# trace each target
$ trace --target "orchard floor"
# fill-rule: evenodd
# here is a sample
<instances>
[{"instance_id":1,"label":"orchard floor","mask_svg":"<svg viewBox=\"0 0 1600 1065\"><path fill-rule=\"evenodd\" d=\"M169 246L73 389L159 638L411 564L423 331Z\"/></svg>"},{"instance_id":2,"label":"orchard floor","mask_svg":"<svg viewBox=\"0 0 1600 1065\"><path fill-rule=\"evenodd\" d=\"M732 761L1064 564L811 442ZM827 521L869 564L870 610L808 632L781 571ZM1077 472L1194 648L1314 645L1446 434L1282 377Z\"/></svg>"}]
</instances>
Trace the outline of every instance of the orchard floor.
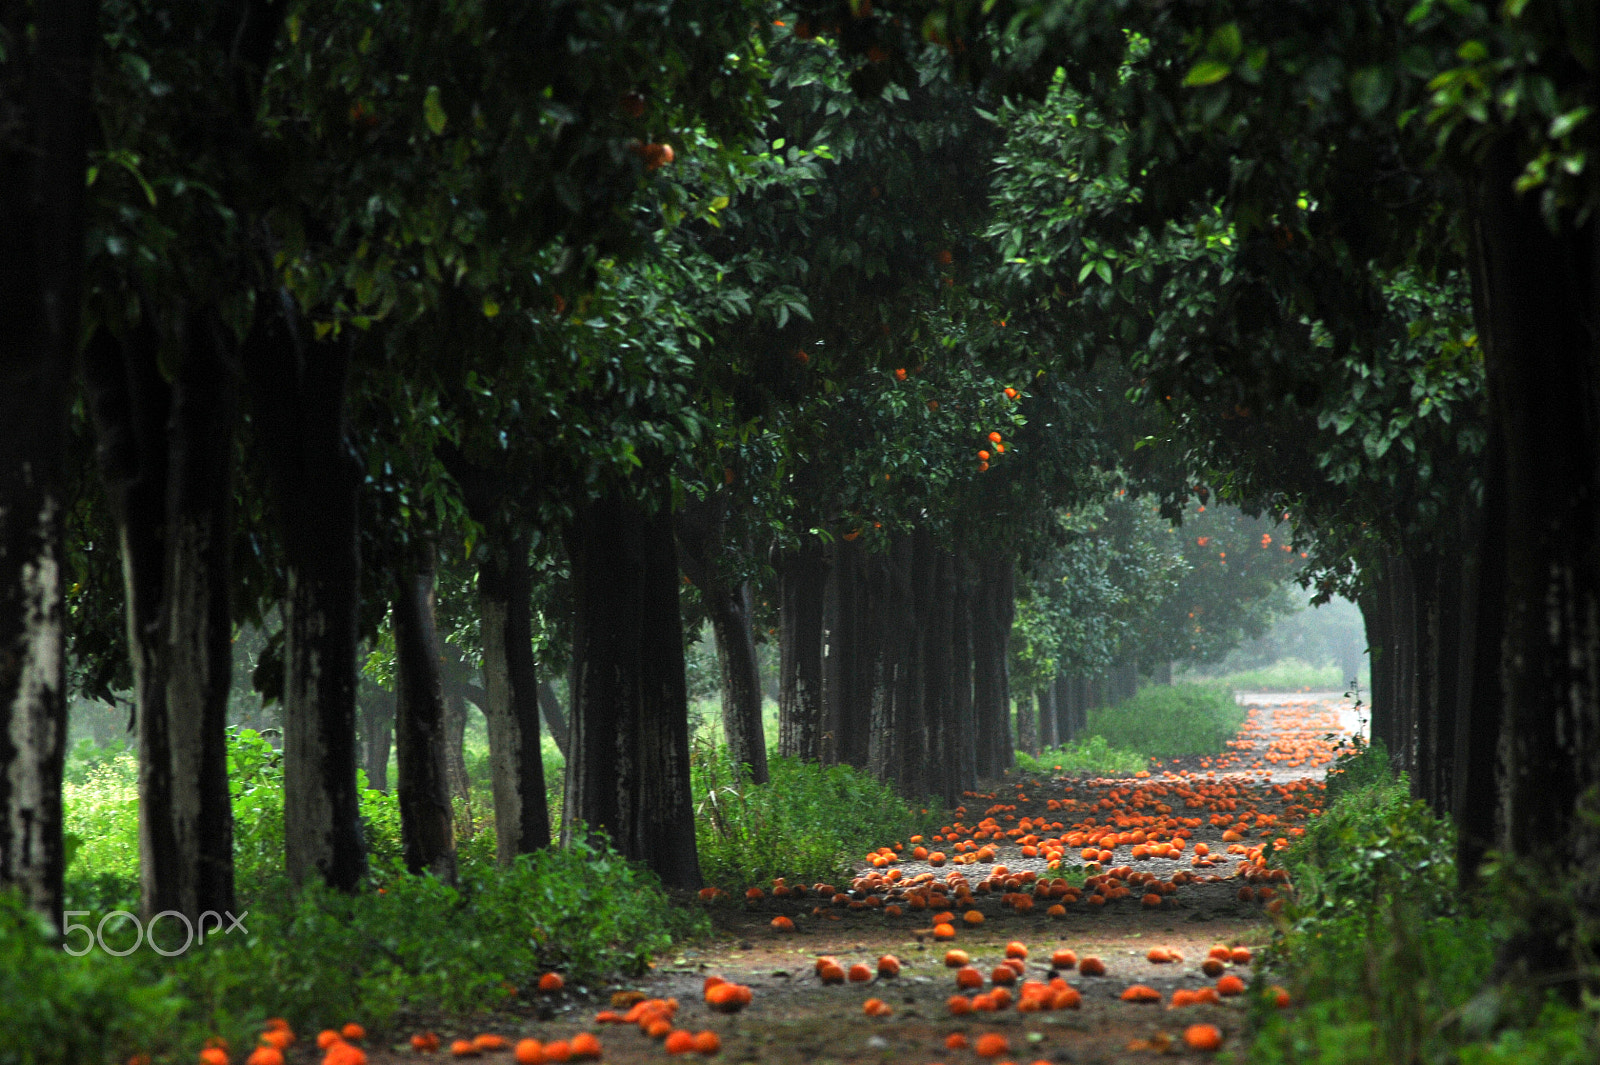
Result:
<instances>
[{"instance_id":1,"label":"orchard floor","mask_svg":"<svg viewBox=\"0 0 1600 1065\"><path fill-rule=\"evenodd\" d=\"M1187 847L1205 841L1219 863L1195 869L1192 856L1132 860L1127 846L1116 847L1107 868L1128 863L1163 880L1180 870L1224 877L1216 882L1183 884L1156 908L1141 906L1139 891L1099 907L1071 905L1063 918L1014 911L996 893L973 896L985 921L973 928L958 918L953 942L935 942L926 911L886 917L883 907L854 910L831 906L814 896L747 902L740 895L748 885L724 885L737 900L710 905L715 934L656 960L648 976L603 987L566 989L554 995L527 994L512 1010L474 1017L421 1015L402 1018L398 1044L367 1048L373 1065L419 1060L403 1040L412 1033L431 1029L445 1042L492 1031L509 1039L565 1040L584 1030L599 1036L606 1061L629 1064L667 1060L663 1045L630 1024L596 1025L595 1017L621 991L679 1000L675 1028L719 1033L722 1048L715 1062L787 1065L977 1063L975 1049L948 1049L946 1037L962 1032L974 1046L982 1033L1000 1033L1010 1047L996 1062L1120 1063L1214 1058L1184 1046L1185 1028L1203 1022L1221 1029L1225 1050L1239 1046L1249 995L1221 999L1221 1004L1168 1008L1173 990L1215 985L1199 968L1214 944L1260 948L1271 939L1272 921L1259 902L1240 902L1236 863L1207 809L1186 809L1175 799L1176 813L1202 816ZM1186 759L1154 767L1148 780L1088 781L1007 779L967 801L969 826L997 806L1001 820L1031 816L1071 824L1094 813L1107 817L1101 799L1121 803L1141 788L1182 788L1197 780L1236 785L1236 806L1278 819L1243 840L1253 846L1289 831L1308 813L1303 781L1320 780L1332 755L1326 738L1355 731L1356 718L1338 693L1248 696L1251 716L1230 754L1214 760ZM964 949L987 978L1014 940L1029 948L1022 981L1062 976L1082 993L1082 1009L1022 1012L1012 1008L953 1017L946 1002L959 989L943 958L949 946ZM941 879L956 868L976 886L996 864L1049 877L1044 858L1024 858L1009 839L992 861L932 868L911 858L910 844L895 865L907 883L925 871ZM814 963L819 954L874 967L882 954L894 954L903 965L899 977L828 986L819 981ZM703 982L712 974L751 987L753 1002L736 1016L712 1013L702 997ZM1104 977L1050 969L1051 953L1063 947L1104 960ZM1133 983L1161 992L1159 1003L1130 1004L1119 997ZM1160 945L1183 956L1177 963L1152 964L1146 952ZM876 997L893 1009L887 1016L866 1016L862 1003ZM791 917L796 930L778 933L770 924L778 914ZM1050 808L1070 788L1078 806ZM1252 983L1250 965L1232 965L1227 970ZM485 1062L514 1060L507 1050L483 1054ZM303 1042L289 1061L315 1061ZM1082 858L1072 849L1061 865L1078 866Z\"/></svg>"}]
</instances>

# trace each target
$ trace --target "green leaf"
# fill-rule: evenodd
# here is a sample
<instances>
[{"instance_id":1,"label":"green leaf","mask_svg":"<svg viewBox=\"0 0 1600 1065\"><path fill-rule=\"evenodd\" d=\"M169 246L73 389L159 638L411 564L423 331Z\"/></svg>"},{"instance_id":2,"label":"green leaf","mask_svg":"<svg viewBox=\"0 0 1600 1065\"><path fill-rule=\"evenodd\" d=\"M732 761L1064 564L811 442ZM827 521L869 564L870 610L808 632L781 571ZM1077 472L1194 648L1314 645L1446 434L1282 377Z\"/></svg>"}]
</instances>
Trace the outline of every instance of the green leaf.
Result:
<instances>
[{"instance_id":1,"label":"green leaf","mask_svg":"<svg viewBox=\"0 0 1600 1065\"><path fill-rule=\"evenodd\" d=\"M431 85L427 90L423 106L425 122L430 131L435 135L441 135L446 127L448 118L440 99L440 91L437 85Z\"/></svg>"},{"instance_id":2,"label":"green leaf","mask_svg":"<svg viewBox=\"0 0 1600 1065\"><path fill-rule=\"evenodd\" d=\"M1369 118L1375 115L1385 107L1391 97L1392 83L1387 70L1380 66L1367 66L1354 71L1350 76L1350 92L1358 109Z\"/></svg>"},{"instance_id":3,"label":"green leaf","mask_svg":"<svg viewBox=\"0 0 1600 1065\"><path fill-rule=\"evenodd\" d=\"M1237 22L1230 22L1216 28L1212 33L1207 45L1208 54L1219 59L1230 61L1238 57L1243 49L1241 33Z\"/></svg>"},{"instance_id":4,"label":"green leaf","mask_svg":"<svg viewBox=\"0 0 1600 1065\"><path fill-rule=\"evenodd\" d=\"M1095 270L1097 274L1105 283L1109 284L1113 281L1112 269L1108 262L1102 260L1095 263Z\"/></svg>"},{"instance_id":5,"label":"green leaf","mask_svg":"<svg viewBox=\"0 0 1600 1065\"><path fill-rule=\"evenodd\" d=\"M497 302L486 295L483 300L482 308L485 318L495 318L500 312L500 308Z\"/></svg>"},{"instance_id":6,"label":"green leaf","mask_svg":"<svg viewBox=\"0 0 1600 1065\"><path fill-rule=\"evenodd\" d=\"M1205 59L1195 64L1184 77L1182 84L1186 87L1202 87L1220 82L1231 74L1231 67L1226 63L1213 59Z\"/></svg>"}]
</instances>

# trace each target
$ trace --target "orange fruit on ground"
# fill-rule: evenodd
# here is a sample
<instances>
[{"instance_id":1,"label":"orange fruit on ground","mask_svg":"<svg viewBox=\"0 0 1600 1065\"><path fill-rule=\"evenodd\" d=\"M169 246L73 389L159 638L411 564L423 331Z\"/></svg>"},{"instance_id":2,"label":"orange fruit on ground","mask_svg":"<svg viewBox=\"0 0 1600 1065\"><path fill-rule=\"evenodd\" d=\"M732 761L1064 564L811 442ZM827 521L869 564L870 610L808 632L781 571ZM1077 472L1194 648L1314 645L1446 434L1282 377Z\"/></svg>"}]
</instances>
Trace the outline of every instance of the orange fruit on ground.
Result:
<instances>
[{"instance_id":1,"label":"orange fruit on ground","mask_svg":"<svg viewBox=\"0 0 1600 1065\"><path fill-rule=\"evenodd\" d=\"M1005 1036L998 1033L984 1033L978 1037L975 1046L975 1051L979 1057L990 1058L998 1057L1009 1052L1009 1043Z\"/></svg>"},{"instance_id":2,"label":"orange fruit on ground","mask_svg":"<svg viewBox=\"0 0 1600 1065\"><path fill-rule=\"evenodd\" d=\"M591 1033L584 1032L574 1036L569 1045L570 1054L572 1058L582 1060L599 1059L602 1055L602 1048L598 1038Z\"/></svg>"},{"instance_id":3,"label":"orange fruit on ground","mask_svg":"<svg viewBox=\"0 0 1600 1065\"><path fill-rule=\"evenodd\" d=\"M246 1065L284 1065L284 1057L281 1050L272 1046L259 1046L246 1058Z\"/></svg>"},{"instance_id":4,"label":"orange fruit on ground","mask_svg":"<svg viewBox=\"0 0 1600 1065\"><path fill-rule=\"evenodd\" d=\"M664 1046L666 1053L676 1055L690 1052L695 1049L695 1038L693 1034L685 1030L679 1029L671 1032L666 1038Z\"/></svg>"},{"instance_id":5,"label":"orange fruit on ground","mask_svg":"<svg viewBox=\"0 0 1600 1065\"><path fill-rule=\"evenodd\" d=\"M545 993L552 993L564 989L564 978L557 972L547 972L541 976L538 982L538 990Z\"/></svg>"},{"instance_id":6,"label":"orange fruit on ground","mask_svg":"<svg viewBox=\"0 0 1600 1065\"><path fill-rule=\"evenodd\" d=\"M537 1040L529 1038L520 1040L514 1047L514 1060L521 1065L541 1065L544 1060L543 1045Z\"/></svg>"},{"instance_id":7,"label":"orange fruit on ground","mask_svg":"<svg viewBox=\"0 0 1600 1065\"><path fill-rule=\"evenodd\" d=\"M1106 972L1106 968L1102 960L1096 956L1085 956L1078 962L1078 970L1081 975L1088 976L1103 976Z\"/></svg>"},{"instance_id":8,"label":"orange fruit on ground","mask_svg":"<svg viewBox=\"0 0 1600 1065\"><path fill-rule=\"evenodd\" d=\"M1184 1033L1184 1040L1187 1046L1191 1049L1203 1051L1217 1051L1222 1045L1222 1033L1215 1025L1207 1024L1196 1024L1188 1027Z\"/></svg>"}]
</instances>

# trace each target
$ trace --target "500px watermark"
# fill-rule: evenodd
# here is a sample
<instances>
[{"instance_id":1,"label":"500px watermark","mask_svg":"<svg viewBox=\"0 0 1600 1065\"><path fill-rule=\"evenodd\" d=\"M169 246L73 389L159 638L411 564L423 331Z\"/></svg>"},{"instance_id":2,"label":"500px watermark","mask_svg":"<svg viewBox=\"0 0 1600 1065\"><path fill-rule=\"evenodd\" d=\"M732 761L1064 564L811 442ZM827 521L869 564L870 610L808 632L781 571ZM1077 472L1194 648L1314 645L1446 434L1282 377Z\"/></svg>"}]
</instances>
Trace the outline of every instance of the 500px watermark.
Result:
<instances>
[{"instance_id":1,"label":"500px watermark","mask_svg":"<svg viewBox=\"0 0 1600 1065\"><path fill-rule=\"evenodd\" d=\"M248 911L236 917L232 914L208 910L200 914L197 922L192 922L185 914L171 910L161 911L150 918L148 925L142 924L137 916L125 910L117 910L104 914L93 929L89 924L72 921L75 917L91 915L90 911L64 911L62 924L63 950L73 956L85 956L97 947L103 952L115 956L125 956L132 953L145 943L157 953L167 957L182 955L195 943L204 945L208 918L215 921L211 934L229 934L236 930L249 934L242 920L248 916ZM182 945L172 949L157 942L155 934L158 922L168 917L182 924L186 936ZM107 923L119 917L131 924L135 932L132 944L120 949L106 944ZM80 948L76 948L70 936L81 930L86 937ZM120 932L123 926L112 927L113 934ZM229 923L224 928L224 918Z\"/></svg>"}]
</instances>

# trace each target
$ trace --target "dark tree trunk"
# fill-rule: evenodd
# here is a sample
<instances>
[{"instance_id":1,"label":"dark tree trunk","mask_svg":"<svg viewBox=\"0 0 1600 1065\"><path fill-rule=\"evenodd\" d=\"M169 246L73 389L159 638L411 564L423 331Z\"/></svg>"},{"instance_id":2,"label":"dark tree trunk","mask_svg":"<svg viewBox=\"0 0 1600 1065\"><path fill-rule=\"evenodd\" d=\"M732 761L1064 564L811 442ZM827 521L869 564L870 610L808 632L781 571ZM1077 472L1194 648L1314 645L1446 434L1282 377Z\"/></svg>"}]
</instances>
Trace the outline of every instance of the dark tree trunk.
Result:
<instances>
[{"instance_id":1,"label":"dark tree trunk","mask_svg":"<svg viewBox=\"0 0 1600 1065\"><path fill-rule=\"evenodd\" d=\"M169 443L166 536L164 635L171 763L173 834L176 845L178 910L197 920L204 911L234 911L233 832L227 756L227 712L232 666L231 570L233 437L238 406L238 364L224 323L206 313L191 320L185 357L174 378L168 435Z\"/></svg>"},{"instance_id":2,"label":"dark tree trunk","mask_svg":"<svg viewBox=\"0 0 1600 1065\"><path fill-rule=\"evenodd\" d=\"M475 833L474 812L472 808L469 776L465 761L464 743L468 712L466 698L459 693L446 688L443 701L444 719L444 749L447 791L450 797L453 815L456 819L456 836L470 841Z\"/></svg>"},{"instance_id":3,"label":"dark tree trunk","mask_svg":"<svg viewBox=\"0 0 1600 1065\"><path fill-rule=\"evenodd\" d=\"M556 745L564 760L569 756L570 726L565 712L552 684L548 681L539 681L537 692L540 711Z\"/></svg>"},{"instance_id":4,"label":"dark tree trunk","mask_svg":"<svg viewBox=\"0 0 1600 1065\"><path fill-rule=\"evenodd\" d=\"M954 611L955 559L949 552L940 550L936 554L932 578L923 669L926 715L928 734L923 772L923 793L939 795L952 808L959 803L962 790L960 786L955 689L956 685L955 622Z\"/></svg>"},{"instance_id":5,"label":"dark tree trunk","mask_svg":"<svg viewBox=\"0 0 1600 1065\"><path fill-rule=\"evenodd\" d=\"M623 855L649 865L668 887L700 887L688 750L688 717L679 598L679 571L668 513L649 514L636 503L608 497L580 507L567 531L575 604L571 708L572 740L567 772L563 833L568 840L580 834L579 824L608 835Z\"/></svg>"},{"instance_id":6,"label":"dark tree trunk","mask_svg":"<svg viewBox=\"0 0 1600 1065\"><path fill-rule=\"evenodd\" d=\"M551 840L539 727L538 682L532 649L531 578L528 562L530 545L525 535L487 536L478 581L485 700L484 711L488 728L498 864L508 867L517 856L549 847Z\"/></svg>"},{"instance_id":7,"label":"dark tree trunk","mask_svg":"<svg viewBox=\"0 0 1600 1065\"><path fill-rule=\"evenodd\" d=\"M1484 581L1503 580L1503 616L1499 662L1502 702L1500 786L1501 848L1527 875L1571 877L1570 902L1525 916L1528 931L1503 950L1502 968L1571 974L1580 970L1592 943L1572 947L1573 921L1591 927L1600 909L1600 685L1600 378L1595 311L1600 283L1595 221L1576 227L1568 214L1553 232L1541 216L1538 195L1514 193L1520 146L1503 136L1479 176L1476 252L1491 423L1498 436L1496 482L1503 496L1488 518L1498 526L1487 539L1503 551L1503 559L1484 566Z\"/></svg>"},{"instance_id":8,"label":"dark tree trunk","mask_svg":"<svg viewBox=\"0 0 1600 1065\"><path fill-rule=\"evenodd\" d=\"M1381 576L1374 577L1358 595L1358 604L1362 613L1371 665L1370 691L1366 700L1372 741L1382 741L1393 758L1397 741L1394 699L1394 655L1390 630L1391 611L1389 598L1382 585Z\"/></svg>"},{"instance_id":9,"label":"dark tree trunk","mask_svg":"<svg viewBox=\"0 0 1600 1065\"><path fill-rule=\"evenodd\" d=\"M1039 745L1041 705L1036 692L1022 692L1016 696L1016 749L1037 757L1040 749Z\"/></svg>"},{"instance_id":10,"label":"dark tree trunk","mask_svg":"<svg viewBox=\"0 0 1600 1065\"><path fill-rule=\"evenodd\" d=\"M256 329L247 340L244 360L262 459L273 485L288 568L288 592L285 606L284 759L286 866L296 884L315 874L339 890L354 890L367 868L356 786L355 709L359 556L357 497L363 474L346 429L345 406L349 353L346 339L308 345L298 333L299 315L289 297L262 295Z\"/></svg>"},{"instance_id":11,"label":"dark tree trunk","mask_svg":"<svg viewBox=\"0 0 1600 1065\"><path fill-rule=\"evenodd\" d=\"M91 114L89 90L98 5L88 0L62 0L44 5L8 5L0 19L8 50L8 127L0 145L0 301L0 887L17 887L27 904L54 923L61 921L63 860L61 785L66 732L64 565L63 523L68 509L65 466L70 370L79 338L79 309L83 266L86 141Z\"/></svg>"},{"instance_id":12,"label":"dark tree trunk","mask_svg":"<svg viewBox=\"0 0 1600 1065\"><path fill-rule=\"evenodd\" d=\"M1055 684L1051 682L1036 692L1038 743L1043 750L1057 747L1062 744L1055 695Z\"/></svg>"},{"instance_id":13,"label":"dark tree trunk","mask_svg":"<svg viewBox=\"0 0 1600 1065\"><path fill-rule=\"evenodd\" d=\"M779 629L780 649L779 742L781 754L806 761L821 761L822 618L827 569L823 548L810 537L803 546L782 556L778 564L780 607Z\"/></svg>"},{"instance_id":14,"label":"dark tree trunk","mask_svg":"<svg viewBox=\"0 0 1600 1065\"><path fill-rule=\"evenodd\" d=\"M850 756L854 748L852 732L858 730L870 692L865 690L861 670L863 627L860 623L861 585L863 578L861 559L863 548L852 542L838 541L831 546L823 609L822 759L825 764L855 763Z\"/></svg>"},{"instance_id":15,"label":"dark tree trunk","mask_svg":"<svg viewBox=\"0 0 1600 1065\"><path fill-rule=\"evenodd\" d=\"M364 692L360 702L360 731L361 764L366 774L369 787L381 791L388 791L388 768L390 749L392 745L395 720L395 696L373 685Z\"/></svg>"},{"instance_id":16,"label":"dark tree trunk","mask_svg":"<svg viewBox=\"0 0 1600 1065\"><path fill-rule=\"evenodd\" d=\"M1398 767L1409 774L1414 796L1417 788L1418 720L1417 634L1415 588L1410 559L1404 555L1391 555L1386 561L1387 589L1392 605L1390 632L1395 651L1393 665L1394 696L1396 711L1395 732L1397 745Z\"/></svg>"},{"instance_id":17,"label":"dark tree trunk","mask_svg":"<svg viewBox=\"0 0 1600 1065\"><path fill-rule=\"evenodd\" d=\"M722 722L730 759L753 783L766 783L769 778L762 712L762 694L754 635L753 605L748 581L733 585L718 568L718 558L725 550L719 498L715 496L680 513L676 523L680 563L686 576L700 589L702 601L712 625L718 655Z\"/></svg>"},{"instance_id":18,"label":"dark tree trunk","mask_svg":"<svg viewBox=\"0 0 1600 1065\"><path fill-rule=\"evenodd\" d=\"M973 623L974 695L978 735L978 775L983 778L997 776L1014 763L1014 748L1010 726L1010 700L1007 659L1010 631L1014 611L1013 560L1008 554L994 553L980 559Z\"/></svg>"},{"instance_id":19,"label":"dark tree trunk","mask_svg":"<svg viewBox=\"0 0 1600 1065\"><path fill-rule=\"evenodd\" d=\"M98 437L100 463L121 545L130 660L133 664L140 764L141 907L147 917L171 909L196 921L204 911L228 912L234 908L232 822L227 775L226 714L232 667L231 636L232 443L238 400L237 364L226 328L214 314L199 311L177 324L179 355L170 385L161 375L156 329L147 319L122 343L102 329L83 354L85 380Z\"/></svg>"},{"instance_id":20,"label":"dark tree trunk","mask_svg":"<svg viewBox=\"0 0 1600 1065\"><path fill-rule=\"evenodd\" d=\"M959 793L977 788L977 752L973 676L972 620L973 600L970 562L959 553L953 560L952 613L952 688L953 751L950 756Z\"/></svg>"},{"instance_id":21,"label":"dark tree trunk","mask_svg":"<svg viewBox=\"0 0 1600 1065\"><path fill-rule=\"evenodd\" d=\"M435 621L435 567L431 545L414 547L398 575L392 617L396 654L397 713L396 717L397 797L401 820L403 854L407 868L412 874L430 873L446 883L455 880L456 856L446 750L446 711L440 663L442 652Z\"/></svg>"},{"instance_id":22,"label":"dark tree trunk","mask_svg":"<svg viewBox=\"0 0 1600 1065\"><path fill-rule=\"evenodd\" d=\"M1464 574L1462 628L1457 669L1460 678L1452 798L1457 834L1456 856L1458 879L1463 889L1475 888L1482 859L1495 843L1498 794L1497 775L1501 713L1499 654L1505 611L1503 521L1489 517L1504 505L1505 496L1498 430L1491 424L1482 465L1484 472L1484 507L1474 530L1480 538Z\"/></svg>"},{"instance_id":23,"label":"dark tree trunk","mask_svg":"<svg viewBox=\"0 0 1600 1065\"><path fill-rule=\"evenodd\" d=\"M886 563L880 624L884 635L878 678L879 691L874 697L869 748L869 771L878 779L901 788L905 787L906 751L916 698L916 641L914 543L912 534L899 534L892 537Z\"/></svg>"}]
</instances>

